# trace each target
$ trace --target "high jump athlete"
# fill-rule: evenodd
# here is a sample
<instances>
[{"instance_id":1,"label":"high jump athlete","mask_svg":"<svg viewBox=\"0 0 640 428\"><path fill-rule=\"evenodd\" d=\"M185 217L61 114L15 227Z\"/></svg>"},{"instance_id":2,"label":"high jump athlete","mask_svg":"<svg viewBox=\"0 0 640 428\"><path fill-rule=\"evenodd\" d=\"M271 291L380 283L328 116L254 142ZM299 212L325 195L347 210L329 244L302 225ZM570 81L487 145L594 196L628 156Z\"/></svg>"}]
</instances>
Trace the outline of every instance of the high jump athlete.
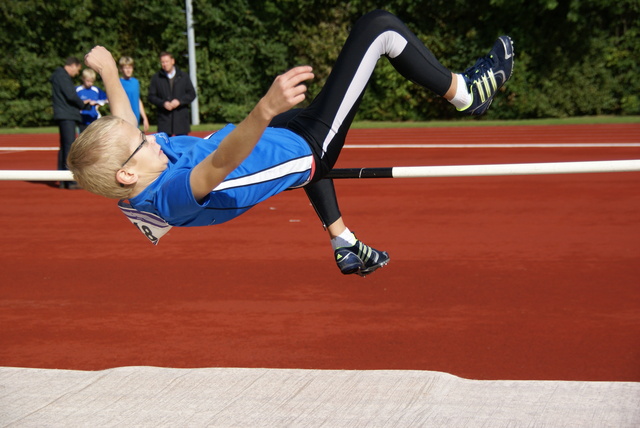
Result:
<instances>
[{"instance_id":1,"label":"high jump athlete","mask_svg":"<svg viewBox=\"0 0 640 428\"><path fill-rule=\"evenodd\" d=\"M147 135L141 133L118 77L118 70L112 56L105 48L97 46L86 55L85 62L102 76L111 106L112 116L103 117L88 127L73 144L68 160L69 167L82 188L97 194L128 201L130 209L158 217L172 226L203 226L220 224L235 218L266 199L285 190L300 187L304 189L330 236L336 262L342 273L365 276L388 263L390 255L364 244L346 227L339 209L332 180L325 178L336 162L377 60L384 55L401 75L445 98L463 113L479 115L488 109L497 91L511 76L513 64L513 48L509 36L499 36L490 52L463 73L455 74L442 65L431 52L396 16L384 11L373 11L363 16L354 26L324 87L307 108L290 110L305 99L306 86L302 83L314 77L311 66L296 67L276 77L271 87L244 120L236 126L230 124L206 138L184 136L171 138L162 133Z\"/></svg>"}]
</instances>

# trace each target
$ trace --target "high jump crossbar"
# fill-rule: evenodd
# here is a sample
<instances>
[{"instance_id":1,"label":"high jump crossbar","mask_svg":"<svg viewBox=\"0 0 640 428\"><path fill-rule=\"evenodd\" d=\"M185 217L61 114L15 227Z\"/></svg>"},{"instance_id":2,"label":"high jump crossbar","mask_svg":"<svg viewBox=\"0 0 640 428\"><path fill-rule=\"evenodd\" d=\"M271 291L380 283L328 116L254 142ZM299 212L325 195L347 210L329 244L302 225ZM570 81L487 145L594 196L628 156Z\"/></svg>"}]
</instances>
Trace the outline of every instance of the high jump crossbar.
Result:
<instances>
[{"instance_id":1,"label":"high jump crossbar","mask_svg":"<svg viewBox=\"0 0 640 428\"><path fill-rule=\"evenodd\" d=\"M624 172L640 171L640 160L614 160L606 161L569 162L545 163L497 164L475 165L432 166L387 167L377 168L355 168L333 169L327 177L336 179L355 178L406 178L439 177L492 176L522 175L561 174L588 173ZM73 181L73 177L70 171L42 170L0 170L0 181Z\"/></svg>"},{"instance_id":2,"label":"high jump crossbar","mask_svg":"<svg viewBox=\"0 0 640 428\"><path fill-rule=\"evenodd\" d=\"M404 178L437 177L491 176L523 175L558 174L591 173L619 172L640 171L640 160L616 160L610 161L567 162L545 163L499 164L473 165L389 167L385 168L357 168L335 169L330 172L328 177L336 179L349 178Z\"/></svg>"}]
</instances>

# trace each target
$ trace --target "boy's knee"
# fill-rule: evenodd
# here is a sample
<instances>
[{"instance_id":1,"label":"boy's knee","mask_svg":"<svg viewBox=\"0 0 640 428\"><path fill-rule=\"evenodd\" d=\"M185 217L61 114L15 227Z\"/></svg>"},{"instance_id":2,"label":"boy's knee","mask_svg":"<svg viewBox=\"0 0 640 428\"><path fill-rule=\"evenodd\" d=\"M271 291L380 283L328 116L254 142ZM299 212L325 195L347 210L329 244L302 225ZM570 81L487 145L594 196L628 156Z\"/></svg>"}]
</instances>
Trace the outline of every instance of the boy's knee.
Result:
<instances>
[{"instance_id":1,"label":"boy's knee","mask_svg":"<svg viewBox=\"0 0 640 428\"><path fill-rule=\"evenodd\" d=\"M387 11L383 10L374 10L364 15L357 21L356 26L377 26L383 28L387 28L396 24L400 21L398 17L391 13Z\"/></svg>"}]
</instances>

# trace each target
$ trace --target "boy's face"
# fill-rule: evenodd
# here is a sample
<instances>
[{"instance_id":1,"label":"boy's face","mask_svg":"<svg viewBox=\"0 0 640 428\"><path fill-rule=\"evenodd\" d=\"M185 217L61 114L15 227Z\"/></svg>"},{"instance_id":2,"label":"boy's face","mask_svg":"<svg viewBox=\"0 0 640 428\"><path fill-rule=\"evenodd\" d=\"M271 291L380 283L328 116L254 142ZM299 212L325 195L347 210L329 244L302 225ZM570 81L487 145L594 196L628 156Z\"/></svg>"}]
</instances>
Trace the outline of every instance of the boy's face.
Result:
<instances>
[{"instance_id":1,"label":"boy's face","mask_svg":"<svg viewBox=\"0 0 640 428\"><path fill-rule=\"evenodd\" d=\"M168 158L163 152L154 135L145 135L136 127L127 123L127 127L124 131L124 136L123 141L126 141L129 148L129 153L133 155L129 161L122 167L128 169L138 174L159 174L167 168Z\"/></svg>"},{"instance_id":2,"label":"boy's face","mask_svg":"<svg viewBox=\"0 0 640 428\"><path fill-rule=\"evenodd\" d=\"M93 79L85 77L82 78L83 86L88 89L92 87L94 83L94 79Z\"/></svg>"},{"instance_id":3,"label":"boy's face","mask_svg":"<svg viewBox=\"0 0 640 428\"><path fill-rule=\"evenodd\" d=\"M123 76L127 79L131 78L133 75L134 67L131 65L123 65L121 68Z\"/></svg>"}]
</instances>

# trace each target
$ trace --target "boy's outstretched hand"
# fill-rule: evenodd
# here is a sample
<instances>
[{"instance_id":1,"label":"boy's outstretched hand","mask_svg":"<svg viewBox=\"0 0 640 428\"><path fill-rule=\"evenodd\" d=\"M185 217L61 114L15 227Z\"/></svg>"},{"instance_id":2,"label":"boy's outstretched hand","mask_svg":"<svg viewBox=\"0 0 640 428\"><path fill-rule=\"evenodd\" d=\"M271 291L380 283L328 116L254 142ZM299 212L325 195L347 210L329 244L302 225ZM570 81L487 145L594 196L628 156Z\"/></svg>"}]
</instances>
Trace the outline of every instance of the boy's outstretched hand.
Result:
<instances>
[{"instance_id":1,"label":"boy's outstretched hand","mask_svg":"<svg viewBox=\"0 0 640 428\"><path fill-rule=\"evenodd\" d=\"M201 201L229 175L248 156L259 141L264 131L274 117L279 114L287 111L305 99L306 86L301 83L313 78L312 67L308 66L298 66L276 77L267 93L258 103L246 118L221 141L217 148L202 161L194 167L190 177L190 183L192 194L197 201Z\"/></svg>"},{"instance_id":2,"label":"boy's outstretched hand","mask_svg":"<svg viewBox=\"0 0 640 428\"><path fill-rule=\"evenodd\" d=\"M263 110L266 115L265 119L270 120L277 115L289 110L304 100L307 87L302 83L307 80L313 79L312 66L298 66L276 77L273 83L265 96L261 99L260 103Z\"/></svg>"},{"instance_id":3,"label":"boy's outstretched hand","mask_svg":"<svg viewBox=\"0 0 640 428\"><path fill-rule=\"evenodd\" d=\"M101 46L95 46L90 52L86 54L84 59L86 65L101 75L106 69L111 67L115 68L117 74L117 69L114 58L109 51L105 48Z\"/></svg>"}]
</instances>

